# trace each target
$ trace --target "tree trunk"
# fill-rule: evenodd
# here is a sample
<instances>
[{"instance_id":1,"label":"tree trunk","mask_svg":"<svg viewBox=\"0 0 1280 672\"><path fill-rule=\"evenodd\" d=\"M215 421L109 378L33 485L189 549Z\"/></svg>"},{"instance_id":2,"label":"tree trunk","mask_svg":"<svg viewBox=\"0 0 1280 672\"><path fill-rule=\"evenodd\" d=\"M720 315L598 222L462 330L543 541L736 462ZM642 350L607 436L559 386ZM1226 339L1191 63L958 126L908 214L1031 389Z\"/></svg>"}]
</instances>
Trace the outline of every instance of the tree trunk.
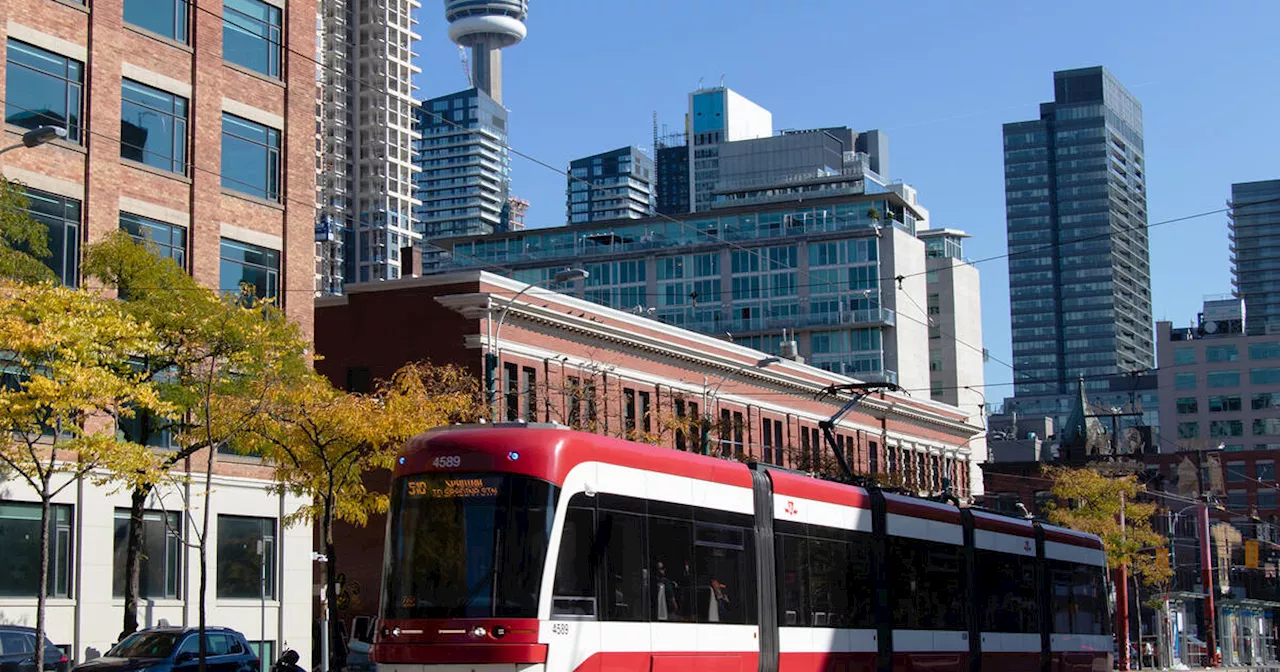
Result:
<instances>
[{"instance_id":1,"label":"tree trunk","mask_svg":"<svg viewBox=\"0 0 1280 672\"><path fill-rule=\"evenodd\" d=\"M34 656L35 660L34 670L40 671L44 669L45 648L44 644L45 636L45 627L46 605L48 594L48 577L50 560L49 553L49 521L51 509L50 480L49 474L45 474L42 482L41 501L40 536L40 567L38 583L35 635L36 640Z\"/></svg>"},{"instance_id":2,"label":"tree trunk","mask_svg":"<svg viewBox=\"0 0 1280 672\"><path fill-rule=\"evenodd\" d=\"M330 660L329 672L341 672L345 666L346 656L345 642L341 641L341 621L336 617L337 607L337 564L335 546L333 542L334 504L334 495L331 488L324 500L324 511L322 521L322 530L326 559L325 567L326 577L326 599L330 617L328 621L330 644L329 649Z\"/></svg>"},{"instance_id":3,"label":"tree trunk","mask_svg":"<svg viewBox=\"0 0 1280 672\"><path fill-rule=\"evenodd\" d=\"M125 572L124 613L122 631L117 640L121 641L138 629L138 604L140 592L140 569L142 556L145 504L152 487L149 483L135 488L132 493L127 543Z\"/></svg>"},{"instance_id":4,"label":"tree trunk","mask_svg":"<svg viewBox=\"0 0 1280 672\"><path fill-rule=\"evenodd\" d=\"M199 584L198 607L198 672L206 672L207 668L206 613L207 595L207 548L209 540L209 530L211 503L211 485L215 446L211 445L206 449L208 453L204 489L203 516L199 547Z\"/></svg>"}]
</instances>

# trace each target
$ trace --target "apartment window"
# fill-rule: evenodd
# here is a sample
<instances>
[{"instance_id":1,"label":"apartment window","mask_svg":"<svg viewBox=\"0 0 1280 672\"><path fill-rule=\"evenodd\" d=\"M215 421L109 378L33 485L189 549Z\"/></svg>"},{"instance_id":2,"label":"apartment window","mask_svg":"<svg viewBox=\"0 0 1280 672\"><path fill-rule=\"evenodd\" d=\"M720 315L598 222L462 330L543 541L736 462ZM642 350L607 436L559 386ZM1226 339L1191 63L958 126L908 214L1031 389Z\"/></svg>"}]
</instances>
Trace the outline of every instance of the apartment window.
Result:
<instances>
[{"instance_id":1,"label":"apartment window","mask_svg":"<svg viewBox=\"0 0 1280 672\"><path fill-rule=\"evenodd\" d=\"M744 444L744 434L745 426L743 414L738 412L733 412L732 417L734 454L739 454L743 452Z\"/></svg>"},{"instance_id":2,"label":"apartment window","mask_svg":"<svg viewBox=\"0 0 1280 672\"><path fill-rule=\"evenodd\" d=\"M1181 439L1188 439L1197 438L1199 435L1199 424L1196 422L1186 422L1177 424L1177 436Z\"/></svg>"},{"instance_id":3,"label":"apartment window","mask_svg":"<svg viewBox=\"0 0 1280 672\"><path fill-rule=\"evenodd\" d=\"M522 371L523 375L524 401L524 419L530 422L536 422L538 417L537 406L537 378L536 369L529 367L524 367Z\"/></svg>"},{"instance_id":4,"label":"apartment window","mask_svg":"<svg viewBox=\"0 0 1280 672\"><path fill-rule=\"evenodd\" d=\"M234 115L222 113L222 133L221 182L223 188L245 193L265 200L278 201L280 196L280 131Z\"/></svg>"},{"instance_id":5,"label":"apartment window","mask_svg":"<svg viewBox=\"0 0 1280 672\"><path fill-rule=\"evenodd\" d=\"M1280 435L1280 418L1255 418L1252 422L1252 435Z\"/></svg>"},{"instance_id":6,"label":"apartment window","mask_svg":"<svg viewBox=\"0 0 1280 672\"><path fill-rule=\"evenodd\" d=\"M688 448L685 431L683 429L686 418L686 403L684 399L676 399L674 402L674 409L677 422L675 433L675 449L685 452Z\"/></svg>"},{"instance_id":7,"label":"apartment window","mask_svg":"<svg viewBox=\"0 0 1280 672\"><path fill-rule=\"evenodd\" d=\"M181 521L180 515L175 512L145 511L143 515L139 586L139 597L157 599L175 599L179 597L182 552ZM114 555L113 596L124 597L126 584L126 572L130 509L116 508L114 515Z\"/></svg>"},{"instance_id":8,"label":"apartment window","mask_svg":"<svg viewBox=\"0 0 1280 672\"><path fill-rule=\"evenodd\" d=\"M220 255L220 290L225 293L239 294L244 286L251 287L253 295L261 299L275 299L278 295L278 278L280 270L280 255L279 251L228 239L222 239Z\"/></svg>"},{"instance_id":9,"label":"apartment window","mask_svg":"<svg viewBox=\"0 0 1280 672\"><path fill-rule=\"evenodd\" d=\"M74 287L78 285L81 201L33 189L25 188L25 193L28 203L28 216L45 226L48 232L48 245L51 255L43 261L58 277L65 286Z\"/></svg>"},{"instance_id":10,"label":"apartment window","mask_svg":"<svg viewBox=\"0 0 1280 672\"><path fill-rule=\"evenodd\" d=\"M1177 373L1175 376L1175 389L1185 390L1186 389L1195 389L1197 384L1196 373Z\"/></svg>"},{"instance_id":11,"label":"apartment window","mask_svg":"<svg viewBox=\"0 0 1280 672\"><path fill-rule=\"evenodd\" d=\"M281 74L281 46L282 26L280 9L260 0L224 0L224 21L223 48L224 60L274 78L279 78Z\"/></svg>"},{"instance_id":12,"label":"apartment window","mask_svg":"<svg viewBox=\"0 0 1280 672\"><path fill-rule=\"evenodd\" d=\"M1255 478L1260 481L1274 481L1275 477L1275 465L1273 460L1260 460L1255 463Z\"/></svg>"},{"instance_id":13,"label":"apartment window","mask_svg":"<svg viewBox=\"0 0 1280 672\"><path fill-rule=\"evenodd\" d=\"M81 142L80 122L82 107L83 63L13 39L9 39L7 45L5 112L6 123L29 129L47 125L66 128L68 141Z\"/></svg>"},{"instance_id":14,"label":"apartment window","mask_svg":"<svg viewBox=\"0 0 1280 672\"><path fill-rule=\"evenodd\" d=\"M1232 510L1235 513L1244 513L1248 506L1248 490L1232 490L1227 492L1227 508Z\"/></svg>"},{"instance_id":15,"label":"apartment window","mask_svg":"<svg viewBox=\"0 0 1280 672\"><path fill-rule=\"evenodd\" d=\"M651 392L641 391L638 394L638 411L642 429L646 434L652 431L651 408Z\"/></svg>"},{"instance_id":16,"label":"apartment window","mask_svg":"<svg viewBox=\"0 0 1280 672\"><path fill-rule=\"evenodd\" d=\"M1249 357L1254 360L1263 359L1275 359L1280 358L1280 341L1249 344Z\"/></svg>"},{"instance_id":17,"label":"apartment window","mask_svg":"<svg viewBox=\"0 0 1280 672\"><path fill-rule=\"evenodd\" d=\"M218 515L216 554L217 597L236 599L275 599L275 561L276 519L266 518Z\"/></svg>"},{"instance_id":18,"label":"apartment window","mask_svg":"<svg viewBox=\"0 0 1280 672\"><path fill-rule=\"evenodd\" d=\"M1210 346L1206 348L1206 362L1231 362L1238 361L1239 357L1238 347L1235 345L1221 345L1217 346Z\"/></svg>"},{"instance_id":19,"label":"apartment window","mask_svg":"<svg viewBox=\"0 0 1280 672\"><path fill-rule=\"evenodd\" d=\"M1179 348L1174 350L1174 365L1185 365L1195 363L1195 348Z\"/></svg>"},{"instance_id":20,"label":"apartment window","mask_svg":"<svg viewBox=\"0 0 1280 672\"><path fill-rule=\"evenodd\" d=\"M0 597L36 598L39 588L40 551L39 547L41 511L38 503L0 502L0 544L3 544L4 553L0 553ZM52 504L48 523L49 535L49 572L46 578L49 597L70 597L71 529L72 509L69 505Z\"/></svg>"},{"instance_id":21,"label":"apartment window","mask_svg":"<svg viewBox=\"0 0 1280 672\"><path fill-rule=\"evenodd\" d=\"M1225 476L1228 483L1237 483L1246 481L1245 463L1241 461L1226 462Z\"/></svg>"},{"instance_id":22,"label":"apartment window","mask_svg":"<svg viewBox=\"0 0 1280 672\"><path fill-rule=\"evenodd\" d=\"M123 17L125 22L178 42L187 43L188 5L187 0L123 0Z\"/></svg>"},{"instance_id":23,"label":"apartment window","mask_svg":"<svg viewBox=\"0 0 1280 672\"><path fill-rule=\"evenodd\" d=\"M1250 385L1269 385L1280 384L1280 367L1274 368L1256 368L1250 369L1249 376Z\"/></svg>"},{"instance_id":24,"label":"apartment window","mask_svg":"<svg viewBox=\"0 0 1280 672\"><path fill-rule=\"evenodd\" d=\"M126 212L120 212L120 228L140 243L150 243L158 257L172 259L182 268L186 269L187 231L185 227L162 222Z\"/></svg>"},{"instance_id":25,"label":"apartment window","mask_svg":"<svg viewBox=\"0 0 1280 672\"><path fill-rule=\"evenodd\" d=\"M1257 507L1259 511L1271 511L1277 509L1277 491L1271 487L1261 487L1256 491L1257 503Z\"/></svg>"},{"instance_id":26,"label":"apartment window","mask_svg":"<svg viewBox=\"0 0 1280 672\"><path fill-rule=\"evenodd\" d=\"M1178 398L1176 404L1178 414L1193 414L1198 412L1198 400L1194 397L1186 397L1184 398Z\"/></svg>"},{"instance_id":27,"label":"apartment window","mask_svg":"<svg viewBox=\"0 0 1280 672\"><path fill-rule=\"evenodd\" d=\"M1240 371L1229 370L1227 371L1216 371L1208 372L1206 378L1208 387L1212 388L1223 387L1238 387L1240 384Z\"/></svg>"},{"instance_id":28,"label":"apartment window","mask_svg":"<svg viewBox=\"0 0 1280 672\"><path fill-rule=\"evenodd\" d=\"M1242 410L1242 402L1241 397L1230 395L1219 395L1217 396L1210 396L1208 400L1210 412L1232 412Z\"/></svg>"},{"instance_id":29,"label":"apartment window","mask_svg":"<svg viewBox=\"0 0 1280 672\"><path fill-rule=\"evenodd\" d=\"M1273 408L1280 408L1280 392L1266 393L1254 394L1251 399L1251 406L1253 410L1263 410Z\"/></svg>"},{"instance_id":30,"label":"apartment window","mask_svg":"<svg viewBox=\"0 0 1280 672\"><path fill-rule=\"evenodd\" d=\"M1243 436L1244 431L1242 420L1231 420L1219 421L1215 420L1210 422L1210 436L1215 438L1226 437L1234 437Z\"/></svg>"},{"instance_id":31,"label":"apartment window","mask_svg":"<svg viewBox=\"0 0 1280 672\"><path fill-rule=\"evenodd\" d=\"M187 115L187 100L182 97L126 79L122 81L121 142L121 156L165 171L186 174Z\"/></svg>"}]
</instances>

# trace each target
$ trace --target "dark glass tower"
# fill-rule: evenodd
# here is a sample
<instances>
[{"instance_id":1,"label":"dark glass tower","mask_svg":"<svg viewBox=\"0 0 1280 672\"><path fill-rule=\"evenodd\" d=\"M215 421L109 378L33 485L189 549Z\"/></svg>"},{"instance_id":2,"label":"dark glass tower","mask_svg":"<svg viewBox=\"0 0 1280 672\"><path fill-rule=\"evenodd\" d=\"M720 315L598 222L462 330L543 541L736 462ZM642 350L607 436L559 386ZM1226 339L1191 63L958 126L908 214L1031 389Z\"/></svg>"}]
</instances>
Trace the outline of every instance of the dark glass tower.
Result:
<instances>
[{"instance_id":1,"label":"dark glass tower","mask_svg":"<svg viewBox=\"0 0 1280 672\"><path fill-rule=\"evenodd\" d=\"M1041 104L1039 120L1011 123L1003 126L1011 313L1016 397L1072 393L1080 376L1085 376L1087 389L1104 390L1109 384L1102 376L1154 367L1154 356L1141 104L1103 67L1054 72L1055 101Z\"/></svg>"},{"instance_id":2,"label":"dark glass tower","mask_svg":"<svg viewBox=\"0 0 1280 672\"><path fill-rule=\"evenodd\" d=\"M1246 328L1249 334L1280 334L1280 180L1232 184L1232 207L1230 225L1232 272L1235 295L1245 300Z\"/></svg>"}]
</instances>

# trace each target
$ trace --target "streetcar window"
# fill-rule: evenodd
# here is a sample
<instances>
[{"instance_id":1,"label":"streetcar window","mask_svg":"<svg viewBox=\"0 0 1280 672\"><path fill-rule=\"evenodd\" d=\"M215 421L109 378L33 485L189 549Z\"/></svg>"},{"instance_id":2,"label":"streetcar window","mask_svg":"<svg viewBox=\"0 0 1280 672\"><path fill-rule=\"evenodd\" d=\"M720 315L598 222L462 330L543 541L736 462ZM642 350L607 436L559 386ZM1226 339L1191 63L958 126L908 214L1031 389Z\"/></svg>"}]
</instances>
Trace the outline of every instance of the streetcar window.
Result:
<instances>
[{"instance_id":1,"label":"streetcar window","mask_svg":"<svg viewBox=\"0 0 1280 672\"><path fill-rule=\"evenodd\" d=\"M894 628L934 630L954 630L967 628L966 608L967 600L964 561L961 547L955 545L889 535L886 539L887 557L894 559L888 565L886 574L890 588Z\"/></svg>"},{"instance_id":2,"label":"streetcar window","mask_svg":"<svg viewBox=\"0 0 1280 672\"><path fill-rule=\"evenodd\" d=\"M645 594L647 568L645 544L646 536L644 516L604 510L599 511L598 537L605 550L601 571L603 575L603 620L641 622L648 620L648 603ZM606 502L600 501L602 508Z\"/></svg>"},{"instance_id":3,"label":"streetcar window","mask_svg":"<svg viewBox=\"0 0 1280 672\"><path fill-rule=\"evenodd\" d=\"M566 513L553 586L552 614L557 616L594 617L596 613L594 584L596 559L595 545L596 529L594 509L574 506L589 500L585 495L579 494L574 496Z\"/></svg>"},{"instance_id":4,"label":"streetcar window","mask_svg":"<svg viewBox=\"0 0 1280 672\"><path fill-rule=\"evenodd\" d=\"M753 549L753 534L748 528L699 522L695 524L695 552L697 584L694 591L698 621L704 623L754 624L756 620L756 582ZM699 509L696 514L702 514L705 510Z\"/></svg>"},{"instance_id":5,"label":"streetcar window","mask_svg":"<svg viewBox=\"0 0 1280 672\"><path fill-rule=\"evenodd\" d=\"M779 625L784 626L799 626L810 625L807 604L809 562L806 538L788 535L778 535L777 540L778 566L778 589L780 594L779 611Z\"/></svg>"},{"instance_id":6,"label":"streetcar window","mask_svg":"<svg viewBox=\"0 0 1280 672\"><path fill-rule=\"evenodd\" d=\"M780 592L779 623L784 626L806 626L840 628L874 628L875 618L870 566L870 535L852 531L776 520L778 559L777 580Z\"/></svg>"},{"instance_id":7,"label":"streetcar window","mask_svg":"<svg viewBox=\"0 0 1280 672\"><path fill-rule=\"evenodd\" d=\"M1055 560L1047 562L1050 577L1051 597L1051 610L1053 614L1053 633L1101 635L1110 633L1108 591L1105 582L1105 570L1101 567Z\"/></svg>"},{"instance_id":8,"label":"streetcar window","mask_svg":"<svg viewBox=\"0 0 1280 672\"><path fill-rule=\"evenodd\" d=\"M985 632L1016 633L1038 633L1040 628L1037 595L1035 558L987 550L976 550L976 583L978 592L977 603L981 630Z\"/></svg>"},{"instance_id":9,"label":"streetcar window","mask_svg":"<svg viewBox=\"0 0 1280 672\"><path fill-rule=\"evenodd\" d=\"M538 595L558 489L548 483L521 476L497 474L448 474L418 474L398 480L392 490L386 570L384 574L384 617L396 619L427 618L536 617Z\"/></svg>"},{"instance_id":10,"label":"streetcar window","mask_svg":"<svg viewBox=\"0 0 1280 672\"><path fill-rule=\"evenodd\" d=\"M692 526L688 521L666 519L650 516L649 521L650 572L653 578L651 592L653 621L694 621L694 586Z\"/></svg>"}]
</instances>

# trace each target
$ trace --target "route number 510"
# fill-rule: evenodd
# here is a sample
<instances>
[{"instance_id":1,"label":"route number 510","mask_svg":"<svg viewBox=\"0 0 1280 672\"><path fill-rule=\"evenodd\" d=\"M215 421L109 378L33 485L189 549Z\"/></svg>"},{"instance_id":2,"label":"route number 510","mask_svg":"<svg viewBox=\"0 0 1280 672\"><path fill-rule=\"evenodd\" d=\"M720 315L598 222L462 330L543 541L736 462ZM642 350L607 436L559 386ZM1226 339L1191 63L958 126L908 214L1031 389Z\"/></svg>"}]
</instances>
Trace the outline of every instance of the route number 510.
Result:
<instances>
[{"instance_id":1,"label":"route number 510","mask_svg":"<svg viewBox=\"0 0 1280 672\"><path fill-rule=\"evenodd\" d=\"M453 468L461 466L461 457L457 455L446 455L444 456L438 456L433 459L432 466L439 468Z\"/></svg>"}]
</instances>

